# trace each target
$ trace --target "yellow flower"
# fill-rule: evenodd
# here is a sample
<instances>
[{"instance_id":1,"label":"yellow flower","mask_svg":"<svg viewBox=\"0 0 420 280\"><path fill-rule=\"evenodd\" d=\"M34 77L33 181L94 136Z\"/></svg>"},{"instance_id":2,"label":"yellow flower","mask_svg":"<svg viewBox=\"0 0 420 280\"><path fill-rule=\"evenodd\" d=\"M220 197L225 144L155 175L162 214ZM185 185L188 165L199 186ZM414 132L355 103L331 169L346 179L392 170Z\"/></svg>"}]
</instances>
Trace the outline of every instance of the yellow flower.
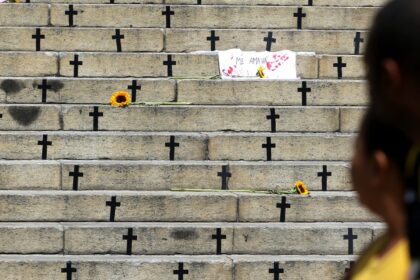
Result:
<instances>
[{"instance_id":1,"label":"yellow flower","mask_svg":"<svg viewBox=\"0 0 420 280\"><path fill-rule=\"evenodd\" d=\"M257 76L261 78L265 78L264 70L266 69L262 66L261 65L258 69Z\"/></svg>"},{"instance_id":2,"label":"yellow flower","mask_svg":"<svg viewBox=\"0 0 420 280\"><path fill-rule=\"evenodd\" d=\"M309 191L306 185L301 181L297 181L295 184L295 188L298 194L304 195L308 195L309 193Z\"/></svg>"},{"instance_id":3,"label":"yellow flower","mask_svg":"<svg viewBox=\"0 0 420 280\"><path fill-rule=\"evenodd\" d=\"M122 91L118 91L113 93L110 99L111 106L124 107L128 106L131 102L131 98L128 92Z\"/></svg>"}]
</instances>

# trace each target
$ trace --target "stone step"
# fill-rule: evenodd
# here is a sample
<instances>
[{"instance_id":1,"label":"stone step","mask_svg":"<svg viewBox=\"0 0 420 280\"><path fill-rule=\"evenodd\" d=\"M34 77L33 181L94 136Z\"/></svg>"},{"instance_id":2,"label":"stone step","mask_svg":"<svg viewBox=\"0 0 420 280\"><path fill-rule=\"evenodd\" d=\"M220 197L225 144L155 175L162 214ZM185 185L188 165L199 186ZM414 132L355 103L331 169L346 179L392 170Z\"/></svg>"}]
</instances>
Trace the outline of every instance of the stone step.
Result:
<instances>
[{"instance_id":1,"label":"stone step","mask_svg":"<svg viewBox=\"0 0 420 280\"><path fill-rule=\"evenodd\" d=\"M239 5L244 6L265 5L282 6L287 5L294 6L298 5L303 6L310 5L311 1L313 6L346 6L350 7L377 6L384 6L388 0L343 0L339 1L331 0L263 0L117 0L117 4L165 4L175 4L200 5L199 1L203 5ZM82 3L86 4L90 3L95 4L109 4L109 0L73 0L72 3ZM67 0L31 0L31 3L67 3Z\"/></svg>"},{"instance_id":2,"label":"stone step","mask_svg":"<svg viewBox=\"0 0 420 280\"><path fill-rule=\"evenodd\" d=\"M12 77L21 76L53 76L58 74L69 77L125 77L129 76L144 77L215 77L219 76L218 57L214 52L202 54L184 54L140 53L63 53L59 53L43 52L0 52L0 75ZM339 79L346 78L359 79L364 78L365 74L362 56L334 56L330 55L318 56L311 54L304 55L300 53L297 58L297 75L302 78L308 78ZM30 65L37 65L40 67L27 67ZM169 67L173 63L177 63Z\"/></svg>"},{"instance_id":3,"label":"stone step","mask_svg":"<svg viewBox=\"0 0 420 280\"><path fill-rule=\"evenodd\" d=\"M60 223L64 232L64 254L119 254L154 255L190 254L194 255L211 254L296 254L309 255L313 254L326 255L344 255L359 254L367 244L372 241L376 229L383 231L383 225L379 223L242 223L122 223ZM8 242L4 247L13 252L14 243ZM218 232L227 237L222 239L219 245L216 236ZM19 231L4 230L5 233L19 235ZM33 238L34 246L39 246L41 242ZM24 231L26 223L17 223ZM30 251L32 246L27 246L25 250ZM130 242L130 236L137 238ZM1 240L8 240L6 237ZM36 250L31 250L37 254Z\"/></svg>"},{"instance_id":4,"label":"stone step","mask_svg":"<svg viewBox=\"0 0 420 280\"><path fill-rule=\"evenodd\" d=\"M49 5L45 4L31 4L17 5L13 3L1 3L0 16L0 26L47 26L49 23Z\"/></svg>"},{"instance_id":5,"label":"stone step","mask_svg":"<svg viewBox=\"0 0 420 280\"><path fill-rule=\"evenodd\" d=\"M115 79L99 78L95 79L89 78L59 78L55 77L46 79L19 78L10 77L6 78L0 78L0 101L10 103L39 103L43 102L43 91L45 91L45 98L44 102L63 103L96 103L109 104L109 99L113 92L122 90L130 92L133 102L166 102L175 101L176 97L176 81L165 79ZM45 80L45 90L43 90L43 80ZM134 96L133 91L138 97ZM199 92L190 94L199 94Z\"/></svg>"},{"instance_id":6,"label":"stone step","mask_svg":"<svg viewBox=\"0 0 420 280\"><path fill-rule=\"evenodd\" d=\"M172 101L189 102L193 104L218 105L308 105L317 106L340 105L344 106L351 105L367 105L368 101L367 89L365 81L351 80L316 80L298 81L249 79L239 80L185 80L151 79L135 79L69 78L51 78L45 79L21 78L0 78L0 102L7 103L43 103L43 83L46 86L44 102L51 103L108 104L111 94L116 91L123 90L129 92L134 102L168 102Z\"/></svg>"},{"instance_id":7,"label":"stone step","mask_svg":"<svg viewBox=\"0 0 420 280\"><path fill-rule=\"evenodd\" d=\"M214 36L218 37L214 44L215 50L223 50L235 48L239 48L246 51L278 51L286 49L301 52L315 52L318 54L360 54L364 52L365 45L365 39L368 37L366 32L340 30L341 31L319 30L279 30L233 29L210 30L200 29L182 29L172 28L165 31L166 44L166 52L190 52L206 50L210 51L212 46L211 35L214 31ZM28 44L29 50L33 50L35 45L33 41ZM110 29L108 38L116 32ZM271 32L272 41L268 40ZM112 48L115 49L115 43ZM35 31L31 30L32 34ZM362 42L358 41L360 38Z\"/></svg>"},{"instance_id":8,"label":"stone step","mask_svg":"<svg viewBox=\"0 0 420 280\"><path fill-rule=\"evenodd\" d=\"M0 76L7 76L11 77L22 76L52 76L56 75L72 77L125 77L129 76L142 77L211 77L219 76L218 56L214 52L201 54L180 54L144 53L91 53L87 52L81 53L24 52L0 52ZM305 54L299 53L297 59L297 74L303 78L317 78L318 74L318 58L313 54ZM37 65L41 67L28 67L30 66Z\"/></svg>"},{"instance_id":9,"label":"stone step","mask_svg":"<svg viewBox=\"0 0 420 280\"><path fill-rule=\"evenodd\" d=\"M355 222L378 221L380 220L358 204L358 196L352 192L312 192L310 196L290 195L275 195L219 192L184 192L148 191L144 192L122 191L84 191L80 192L68 191L0 191L0 208L5 210L0 215L1 220L5 222L52 222L56 221L93 222L99 221L106 222L207 222L339 222ZM289 188L279 187L288 190Z\"/></svg>"},{"instance_id":10,"label":"stone step","mask_svg":"<svg viewBox=\"0 0 420 280\"><path fill-rule=\"evenodd\" d=\"M336 161L349 160L352 155L354 134L308 133L177 133L115 132L59 132L55 131L41 132L28 132L0 132L0 139L2 143L0 150L3 159L103 159L126 160L167 160L171 158L171 150L174 150L174 160L243 160L256 161L287 160ZM179 143L179 147L170 150L171 139Z\"/></svg>"},{"instance_id":11,"label":"stone step","mask_svg":"<svg viewBox=\"0 0 420 280\"><path fill-rule=\"evenodd\" d=\"M182 28L268 28L329 29L367 29L379 8L307 7L273 6L251 6L247 7L239 6L213 5L173 6L155 5L110 5L92 4L88 5L74 4L72 9L78 13L72 17L64 13L69 10L69 5L57 4L51 4L51 22L52 26L121 27L154 27L163 28L167 27Z\"/></svg>"},{"instance_id":12,"label":"stone step","mask_svg":"<svg viewBox=\"0 0 420 280\"><path fill-rule=\"evenodd\" d=\"M0 113L2 117L0 124L0 130L57 130L80 131L129 131L196 132L236 131L251 132L353 132L357 130L361 118L365 110L365 107L285 107L239 106L201 106L197 105L191 106L144 106L132 105L128 108L119 108L108 106L93 106L42 105L38 106L23 104L17 105L0 105ZM92 116L96 110L99 115L97 118Z\"/></svg>"},{"instance_id":13,"label":"stone step","mask_svg":"<svg viewBox=\"0 0 420 280\"><path fill-rule=\"evenodd\" d=\"M117 40L112 38L117 34L116 29L98 28L73 28L45 27L41 28L7 27L2 27L0 30L0 37L8 39L0 41L0 50L5 51L77 51L115 52L117 51L130 52L162 52L164 45L164 33L162 29L142 29L130 28L118 29L120 33L124 37L121 41L121 51L117 47ZM33 36L37 36L37 29L40 29L39 34L44 37L36 41Z\"/></svg>"},{"instance_id":14,"label":"stone step","mask_svg":"<svg viewBox=\"0 0 420 280\"><path fill-rule=\"evenodd\" d=\"M203 255L228 254L249 254L258 255L262 254L337 255L345 255L360 254L364 247L372 242L373 238L384 231L384 225L380 223L244 223L135 223L131 222L103 223L0 223L0 254L52 254L61 253L73 255L88 254L169 255L180 254Z\"/></svg>"},{"instance_id":15,"label":"stone step","mask_svg":"<svg viewBox=\"0 0 420 280\"><path fill-rule=\"evenodd\" d=\"M83 161L74 161L62 160L58 161L48 160L21 161L17 160L1 160L0 165L0 188L6 190L98 190L139 190L143 191L162 190L170 190L174 188L203 189L220 189L227 188L231 190L246 189L259 190L274 189L278 187L287 188L294 185L296 181L301 180L305 182L311 191L321 190L336 191L345 191L352 190L351 180L349 174L349 164L345 162L234 162L208 161L187 161L183 162L175 161L99 161L95 160ZM222 176L224 168L226 174L231 176ZM80 174L75 176L75 172Z\"/></svg>"},{"instance_id":16,"label":"stone step","mask_svg":"<svg viewBox=\"0 0 420 280\"><path fill-rule=\"evenodd\" d=\"M34 28L22 28L2 27L0 31L0 37L8 39L0 42L0 50L5 51L77 51L100 52L160 52L164 49L171 53L219 50L238 48L249 51L263 51L267 50L276 51L287 49L300 52L315 52L319 54L363 54L367 32L348 31L282 30L247 30L227 29L217 30L189 29L166 29L168 30L149 28L124 28L120 29L108 28L64 28L53 27L39 28L39 34L44 37L40 40L34 39L38 31ZM211 48L210 37L213 31L218 38L214 45L215 49ZM122 36L119 48L115 37L118 31ZM274 41L267 42L270 32Z\"/></svg>"},{"instance_id":17,"label":"stone step","mask_svg":"<svg viewBox=\"0 0 420 280\"><path fill-rule=\"evenodd\" d=\"M368 99L366 83L364 81L334 80L283 81L263 80L180 80L177 84L177 96L179 101L187 101L196 104L248 104L273 105L367 105Z\"/></svg>"},{"instance_id":18,"label":"stone step","mask_svg":"<svg viewBox=\"0 0 420 280\"><path fill-rule=\"evenodd\" d=\"M52 280L65 279L67 266L75 271L71 275L80 279L105 280L151 280L176 279L179 270L184 270L183 274L185 278L199 280L203 279L210 280L242 280L251 279L272 280L274 275L278 275L283 279L300 279L315 280L319 279L332 280L343 278L346 272L355 260L354 256L329 255L325 256L310 255L306 256L298 255L285 256L273 255L257 256L253 255L203 256L180 255L176 256L138 256L68 255L64 256L56 255L0 255L0 278L5 279L16 277L12 279Z\"/></svg>"},{"instance_id":19,"label":"stone step","mask_svg":"<svg viewBox=\"0 0 420 280\"><path fill-rule=\"evenodd\" d=\"M300 132L304 131L321 132L330 132L339 131L339 108L329 107L283 107L229 106L163 106L157 107L131 106L127 108L117 108L109 106L94 106L101 114L96 130L93 123L95 119L90 116L95 109L90 106L62 106L63 130L75 130L79 131L88 130L131 131L177 131L194 132L229 131L278 132L285 131Z\"/></svg>"}]
</instances>

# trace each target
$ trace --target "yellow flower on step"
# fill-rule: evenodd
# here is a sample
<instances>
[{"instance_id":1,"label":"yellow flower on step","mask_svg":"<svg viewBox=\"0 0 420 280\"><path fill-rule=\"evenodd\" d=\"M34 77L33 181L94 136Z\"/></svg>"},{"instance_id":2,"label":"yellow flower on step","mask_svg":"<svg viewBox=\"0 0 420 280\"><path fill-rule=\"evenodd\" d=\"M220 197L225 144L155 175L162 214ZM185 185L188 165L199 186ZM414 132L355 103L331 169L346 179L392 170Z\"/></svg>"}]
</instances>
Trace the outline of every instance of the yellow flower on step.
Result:
<instances>
[{"instance_id":1,"label":"yellow flower on step","mask_svg":"<svg viewBox=\"0 0 420 280\"><path fill-rule=\"evenodd\" d=\"M297 181L295 184L295 188L298 194L303 195L308 195L309 193L309 191L306 185L301 181Z\"/></svg>"},{"instance_id":2,"label":"yellow flower on step","mask_svg":"<svg viewBox=\"0 0 420 280\"><path fill-rule=\"evenodd\" d=\"M258 69L257 76L261 78L265 78L264 70L266 69L262 66L261 65Z\"/></svg>"},{"instance_id":3,"label":"yellow flower on step","mask_svg":"<svg viewBox=\"0 0 420 280\"><path fill-rule=\"evenodd\" d=\"M124 107L128 106L131 102L131 98L128 92L122 91L118 91L113 93L110 99L110 103L112 106L123 107Z\"/></svg>"}]
</instances>

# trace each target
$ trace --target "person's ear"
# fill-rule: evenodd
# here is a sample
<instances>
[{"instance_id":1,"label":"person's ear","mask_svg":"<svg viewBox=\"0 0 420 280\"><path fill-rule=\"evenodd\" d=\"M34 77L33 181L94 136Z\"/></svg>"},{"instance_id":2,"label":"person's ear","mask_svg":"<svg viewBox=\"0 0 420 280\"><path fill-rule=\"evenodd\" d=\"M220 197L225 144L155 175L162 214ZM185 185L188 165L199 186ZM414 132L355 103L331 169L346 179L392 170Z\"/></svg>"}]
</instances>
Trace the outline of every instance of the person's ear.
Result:
<instances>
[{"instance_id":1,"label":"person's ear","mask_svg":"<svg viewBox=\"0 0 420 280\"><path fill-rule=\"evenodd\" d=\"M387 185L388 187L389 179L389 175L392 170L391 169L391 164L388 157L387 156L383 151L379 150L378 150L373 153L372 161L373 160L373 174L372 180L371 182L373 187L377 189L382 189L386 188Z\"/></svg>"},{"instance_id":2,"label":"person's ear","mask_svg":"<svg viewBox=\"0 0 420 280\"><path fill-rule=\"evenodd\" d=\"M388 58L384 60L383 65L385 71L387 75L387 78L391 87L395 89L396 88L397 89L401 87L402 83L402 77L401 70L397 62L393 59Z\"/></svg>"}]
</instances>

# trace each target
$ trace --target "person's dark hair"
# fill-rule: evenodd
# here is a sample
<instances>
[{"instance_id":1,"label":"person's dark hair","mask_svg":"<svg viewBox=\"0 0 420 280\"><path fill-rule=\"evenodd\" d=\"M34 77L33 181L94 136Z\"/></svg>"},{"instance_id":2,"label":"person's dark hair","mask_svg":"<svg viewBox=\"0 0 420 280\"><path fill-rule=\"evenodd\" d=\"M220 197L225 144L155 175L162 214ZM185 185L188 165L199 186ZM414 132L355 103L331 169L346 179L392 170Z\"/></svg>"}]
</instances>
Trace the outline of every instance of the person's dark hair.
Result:
<instances>
[{"instance_id":1,"label":"person's dark hair","mask_svg":"<svg viewBox=\"0 0 420 280\"><path fill-rule=\"evenodd\" d=\"M384 152L388 156L390 160L398 169L402 180L404 180L405 169L407 156L412 146L412 142L408 138L402 130L376 117L370 110L365 117L362 124L361 135L364 147L367 155L372 155L374 152L379 150Z\"/></svg>"},{"instance_id":2,"label":"person's dark hair","mask_svg":"<svg viewBox=\"0 0 420 280\"><path fill-rule=\"evenodd\" d=\"M367 76L370 87L370 94L372 99L383 98L382 94L388 85L383 66L384 60L388 58L394 59L400 67L403 75L407 78L420 89L420 0L393 0L384 7L378 14L375 19L368 38L365 56L365 62L367 70Z\"/></svg>"}]
</instances>

